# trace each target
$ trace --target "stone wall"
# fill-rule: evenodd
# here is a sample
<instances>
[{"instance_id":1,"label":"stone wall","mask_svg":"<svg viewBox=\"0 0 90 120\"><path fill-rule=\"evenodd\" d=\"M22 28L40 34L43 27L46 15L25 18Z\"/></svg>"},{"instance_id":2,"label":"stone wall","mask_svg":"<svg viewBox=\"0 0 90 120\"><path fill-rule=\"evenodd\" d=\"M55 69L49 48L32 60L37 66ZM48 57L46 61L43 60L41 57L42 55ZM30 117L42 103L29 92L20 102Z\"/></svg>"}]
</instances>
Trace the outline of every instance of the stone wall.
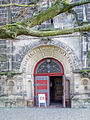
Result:
<instances>
[{"instance_id":1,"label":"stone wall","mask_svg":"<svg viewBox=\"0 0 90 120\"><path fill-rule=\"evenodd\" d=\"M7 41L5 40L0 40L0 71L7 71L8 69L8 54Z\"/></svg>"},{"instance_id":2,"label":"stone wall","mask_svg":"<svg viewBox=\"0 0 90 120\"><path fill-rule=\"evenodd\" d=\"M83 76L79 73L75 73L74 76L74 94L71 101L71 107L76 108L90 108L90 78L88 77L81 77Z\"/></svg>"},{"instance_id":3,"label":"stone wall","mask_svg":"<svg viewBox=\"0 0 90 120\"><path fill-rule=\"evenodd\" d=\"M83 87L81 80L82 82L81 74L77 74L73 73L74 70L83 68L82 59L82 52L85 60L85 55L87 58L88 50L90 51L90 35L86 36L82 36L84 35L79 33L73 33L75 34L68 35L64 35L53 37L44 38L40 38L28 36L20 36L16 38L18 39L12 40L0 40L0 72L13 71L19 73L21 72L22 74L14 76L11 78L9 78L5 75L0 76L0 106L3 107L7 106L8 107L18 107L33 106L34 98L34 77L33 75L35 66L37 62L46 57L50 57L55 58L60 61L63 65L65 70L65 74L66 78L70 81L70 96L72 101L71 103L72 107L90 107L90 99L89 92L90 94L90 90L89 88L87 93L83 88L87 89L87 85ZM38 26L37 25L37 29L58 28L62 29L77 26L76 20L72 14L68 13L64 13L64 14L59 15L50 20L47 21ZM8 9L6 8L0 8L0 25L2 25L15 22L14 17L16 17L20 9L20 7L9 7ZM81 7L75 7L76 12L77 12L80 23L84 22L83 21L83 6L79 6ZM28 0L12 0L12 3L15 3L26 4L30 1ZM87 9L86 8L87 18L88 22L90 22L90 14L89 10L90 8L90 4L86 5ZM6 0L0 0L0 4L6 4ZM32 13L30 13L30 8L28 14L27 12L27 17L32 15ZM15 21L21 20L24 16L25 18L25 12L21 17L21 18L17 20ZM82 47L85 45L85 51L82 51ZM39 10L43 10L41 5ZM48 8L44 5L44 9ZM83 44L83 42L82 44L83 39L85 44Z\"/></svg>"},{"instance_id":4,"label":"stone wall","mask_svg":"<svg viewBox=\"0 0 90 120\"><path fill-rule=\"evenodd\" d=\"M82 95L77 95L72 98L71 107L74 108L90 108L90 95L89 94L86 94Z\"/></svg>"},{"instance_id":5,"label":"stone wall","mask_svg":"<svg viewBox=\"0 0 90 120\"><path fill-rule=\"evenodd\" d=\"M16 48L17 48L15 44L17 44L16 41L8 40L4 44L0 43L0 59L0 64L2 63L0 70L2 71L13 70L19 70L20 66L20 60L21 62L23 58L27 52L32 48L33 44L33 38L29 38L31 42L28 41L28 45L24 45L24 41L18 42L23 45L20 46L19 54L17 51L17 56L15 52L14 52ZM62 14L55 17L51 20L47 21L48 22L43 23L37 27L39 29L44 28L42 29L51 28L58 28L60 27L61 29L64 28L77 26L76 21L73 15L72 14L64 13L66 14ZM81 42L83 38L80 34L75 34L66 36L62 37L64 38L63 40L61 36L60 38L55 38L55 40L60 40L60 41L65 43L65 44L69 45L69 46L75 53L78 58L80 63L81 63L83 67L83 64L80 62L83 62L82 57L82 43ZM11 21L9 21L10 18L12 22L15 22L14 19L18 13L18 11L21 9L18 7L10 7L9 9L5 8L0 8L0 12L1 16L0 18L1 24L7 24ZM82 21L83 15L83 6L79 6L81 7L76 7L74 8L76 11L78 15L79 20ZM23 1L16 0L12 0L12 3L19 3L20 1L20 4L26 4L30 1L28 0L21 0ZM89 21L89 10L90 4L86 5L87 6L88 6L86 11L87 15L88 23ZM6 4L8 3L4 0L0 0L0 4ZM89 37L88 38L88 50L89 50L90 46ZM5 61L3 63L2 58L4 58L8 61L3 60ZM88 56L88 51L85 52L83 52L83 54L86 53L87 53ZM31 13L30 10L29 11L28 9L29 13ZM39 9L42 10L42 7ZM5 40L0 41L2 42L2 41L4 42ZM22 49L23 51L23 56L22 53ZM31 15L27 13L29 16ZM73 41L75 41L74 43L73 45ZM9 12L12 11L11 13ZM6 17L5 19L3 18ZM23 39L22 37L21 39ZM27 39L26 37L25 39ZM19 62L17 62L18 60ZM2 16L3 15L5 16ZM31 48L30 47L31 45Z\"/></svg>"},{"instance_id":6,"label":"stone wall","mask_svg":"<svg viewBox=\"0 0 90 120\"><path fill-rule=\"evenodd\" d=\"M27 97L26 93L27 95L26 90L25 87L26 89L26 87L23 80L23 75L16 75L12 77L8 78L7 76L3 75L2 77L1 75L0 82L0 107L27 107ZM33 103L32 104L33 106Z\"/></svg>"}]
</instances>

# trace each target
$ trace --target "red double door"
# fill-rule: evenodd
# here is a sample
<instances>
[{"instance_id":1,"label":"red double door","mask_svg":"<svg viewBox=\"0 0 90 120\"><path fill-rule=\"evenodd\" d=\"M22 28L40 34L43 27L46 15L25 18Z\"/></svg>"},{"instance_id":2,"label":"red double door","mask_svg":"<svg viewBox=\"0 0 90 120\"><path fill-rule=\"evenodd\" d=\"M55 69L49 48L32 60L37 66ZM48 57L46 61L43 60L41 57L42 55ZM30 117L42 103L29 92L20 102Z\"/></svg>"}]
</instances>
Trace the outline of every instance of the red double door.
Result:
<instances>
[{"instance_id":1,"label":"red double door","mask_svg":"<svg viewBox=\"0 0 90 120\"><path fill-rule=\"evenodd\" d=\"M65 106L65 80L64 73L64 69L61 63L57 60L53 58L47 58L40 60L36 65L34 71L34 78L35 82L34 80L35 88L35 96L34 94L35 98L35 104L38 105L38 94L45 94L46 98L46 104L49 105L50 103L50 77L56 76L60 77L58 76L62 76L62 79L63 83L62 81L63 91L63 96L62 94L63 102L63 106Z\"/></svg>"},{"instance_id":2,"label":"red double door","mask_svg":"<svg viewBox=\"0 0 90 120\"><path fill-rule=\"evenodd\" d=\"M45 94L46 100L46 104L49 105L50 103L50 76L35 76L35 104L38 105L38 94ZM64 76L62 76L63 80L62 78L63 93L62 99L63 101L63 107L65 107L65 98L66 100L65 96L66 96L65 90L66 92L65 81Z\"/></svg>"}]
</instances>

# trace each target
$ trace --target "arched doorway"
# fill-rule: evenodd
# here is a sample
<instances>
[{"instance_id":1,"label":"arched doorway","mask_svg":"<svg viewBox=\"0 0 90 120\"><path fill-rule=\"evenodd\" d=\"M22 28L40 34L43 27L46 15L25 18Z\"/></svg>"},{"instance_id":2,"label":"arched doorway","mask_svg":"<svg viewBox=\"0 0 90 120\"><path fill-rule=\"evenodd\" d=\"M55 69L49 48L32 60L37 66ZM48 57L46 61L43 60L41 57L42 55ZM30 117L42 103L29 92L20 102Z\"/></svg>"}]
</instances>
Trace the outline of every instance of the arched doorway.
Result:
<instances>
[{"instance_id":1,"label":"arched doorway","mask_svg":"<svg viewBox=\"0 0 90 120\"><path fill-rule=\"evenodd\" d=\"M46 104L48 105L55 104L59 103L60 104L64 107L65 107L66 91L66 85L64 73L64 69L61 63L57 60L53 58L46 58L44 59L43 59L36 64L34 71L34 82L35 86L34 88L35 94L34 92L35 101L35 105L38 105L38 94L45 94L46 98Z\"/></svg>"}]
</instances>

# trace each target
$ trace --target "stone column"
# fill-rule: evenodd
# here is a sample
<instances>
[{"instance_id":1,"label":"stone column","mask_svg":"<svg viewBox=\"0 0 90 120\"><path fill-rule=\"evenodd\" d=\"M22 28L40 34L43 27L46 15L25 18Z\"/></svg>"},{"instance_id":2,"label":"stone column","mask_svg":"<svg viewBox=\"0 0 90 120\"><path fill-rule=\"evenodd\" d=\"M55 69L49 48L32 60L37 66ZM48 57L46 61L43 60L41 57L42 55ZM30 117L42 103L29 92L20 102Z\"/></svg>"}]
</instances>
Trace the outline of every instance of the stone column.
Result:
<instances>
[{"instance_id":1,"label":"stone column","mask_svg":"<svg viewBox=\"0 0 90 120\"><path fill-rule=\"evenodd\" d=\"M30 101L32 98L32 82L33 81L29 80L27 82L27 96Z\"/></svg>"},{"instance_id":2,"label":"stone column","mask_svg":"<svg viewBox=\"0 0 90 120\"><path fill-rule=\"evenodd\" d=\"M82 57L82 68L86 69L87 67L88 69L88 32L83 32L82 35L83 36L82 39L82 49L81 47L82 51L81 49ZM83 5L83 25L84 25L88 23L86 15L86 7L87 6Z\"/></svg>"},{"instance_id":3,"label":"stone column","mask_svg":"<svg viewBox=\"0 0 90 120\"><path fill-rule=\"evenodd\" d=\"M12 67L12 62L13 50L13 40L8 40L7 42L8 54L8 69L10 72L13 68Z\"/></svg>"}]
</instances>

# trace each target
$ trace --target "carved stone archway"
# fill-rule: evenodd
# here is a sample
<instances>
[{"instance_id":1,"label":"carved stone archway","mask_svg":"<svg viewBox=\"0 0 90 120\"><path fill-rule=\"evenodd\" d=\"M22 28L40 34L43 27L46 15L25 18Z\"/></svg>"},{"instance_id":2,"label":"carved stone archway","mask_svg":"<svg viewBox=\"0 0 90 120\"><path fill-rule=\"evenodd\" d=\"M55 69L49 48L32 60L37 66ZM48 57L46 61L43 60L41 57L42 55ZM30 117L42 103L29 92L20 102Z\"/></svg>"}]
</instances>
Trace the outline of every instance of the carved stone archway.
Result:
<instances>
[{"instance_id":1,"label":"carved stone archway","mask_svg":"<svg viewBox=\"0 0 90 120\"><path fill-rule=\"evenodd\" d=\"M22 61L20 71L27 74L33 74L34 68L37 62L44 58L50 57L55 58L61 62L64 67L66 74L70 73L71 72L75 69L75 66L72 59L68 53L67 53L62 49L58 47L51 45L43 45L38 47L37 47L28 52Z\"/></svg>"},{"instance_id":2,"label":"carved stone archway","mask_svg":"<svg viewBox=\"0 0 90 120\"><path fill-rule=\"evenodd\" d=\"M31 37L31 39L30 40L26 42L27 41L24 41L28 44L24 45L22 46L24 47L21 47L16 44L18 44L22 44L20 43L14 43L18 46L17 47L18 52L18 54L16 50L15 52L14 50L15 53L14 54L17 53L16 56L17 61L17 65L16 63L18 69L22 69L21 68L23 61L28 61L24 59L27 58L25 56L31 52L29 51L33 51L34 50L34 52L35 52L34 48L35 49L41 46L56 46L56 47L61 49L62 51L63 49L62 53L61 53L62 55L64 50L64 53L71 57L74 68L75 69L80 69L80 62L74 51L66 44L62 42L55 39L56 40L52 40L54 39L46 41L46 38L45 41L43 40L38 39L34 38L33 42ZM25 37L24 39L26 39ZM30 56L32 56L31 54Z\"/></svg>"},{"instance_id":3,"label":"carved stone archway","mask_svg":"<svg viewBox=\"0 0 90 120\"><path fill-rule=\"evenodd\" d=\"M29 87L28 89L27 85L28 87L28 80L30 80L32 84L30 87L32 88L32 92L31 93L30 91L31 95L29 95L29 92L27 93L28 95L26 96L32 96L32 99L34 99L34 69L37 63L41 60L45 58L52 58L56 59L61 62L64 68L66 78L67 76L70 77L71 81L70 82L71 90L73 93L73 71L76 67L71 56L65 51L63 49L53 45L42 45L40 46L39 46L35 48L34 48L28 52L22 61L20 69L21 72L23 72L23 79L24 83L26 86L25 90L28 91Z\"/></svg>"}]
</instances>

